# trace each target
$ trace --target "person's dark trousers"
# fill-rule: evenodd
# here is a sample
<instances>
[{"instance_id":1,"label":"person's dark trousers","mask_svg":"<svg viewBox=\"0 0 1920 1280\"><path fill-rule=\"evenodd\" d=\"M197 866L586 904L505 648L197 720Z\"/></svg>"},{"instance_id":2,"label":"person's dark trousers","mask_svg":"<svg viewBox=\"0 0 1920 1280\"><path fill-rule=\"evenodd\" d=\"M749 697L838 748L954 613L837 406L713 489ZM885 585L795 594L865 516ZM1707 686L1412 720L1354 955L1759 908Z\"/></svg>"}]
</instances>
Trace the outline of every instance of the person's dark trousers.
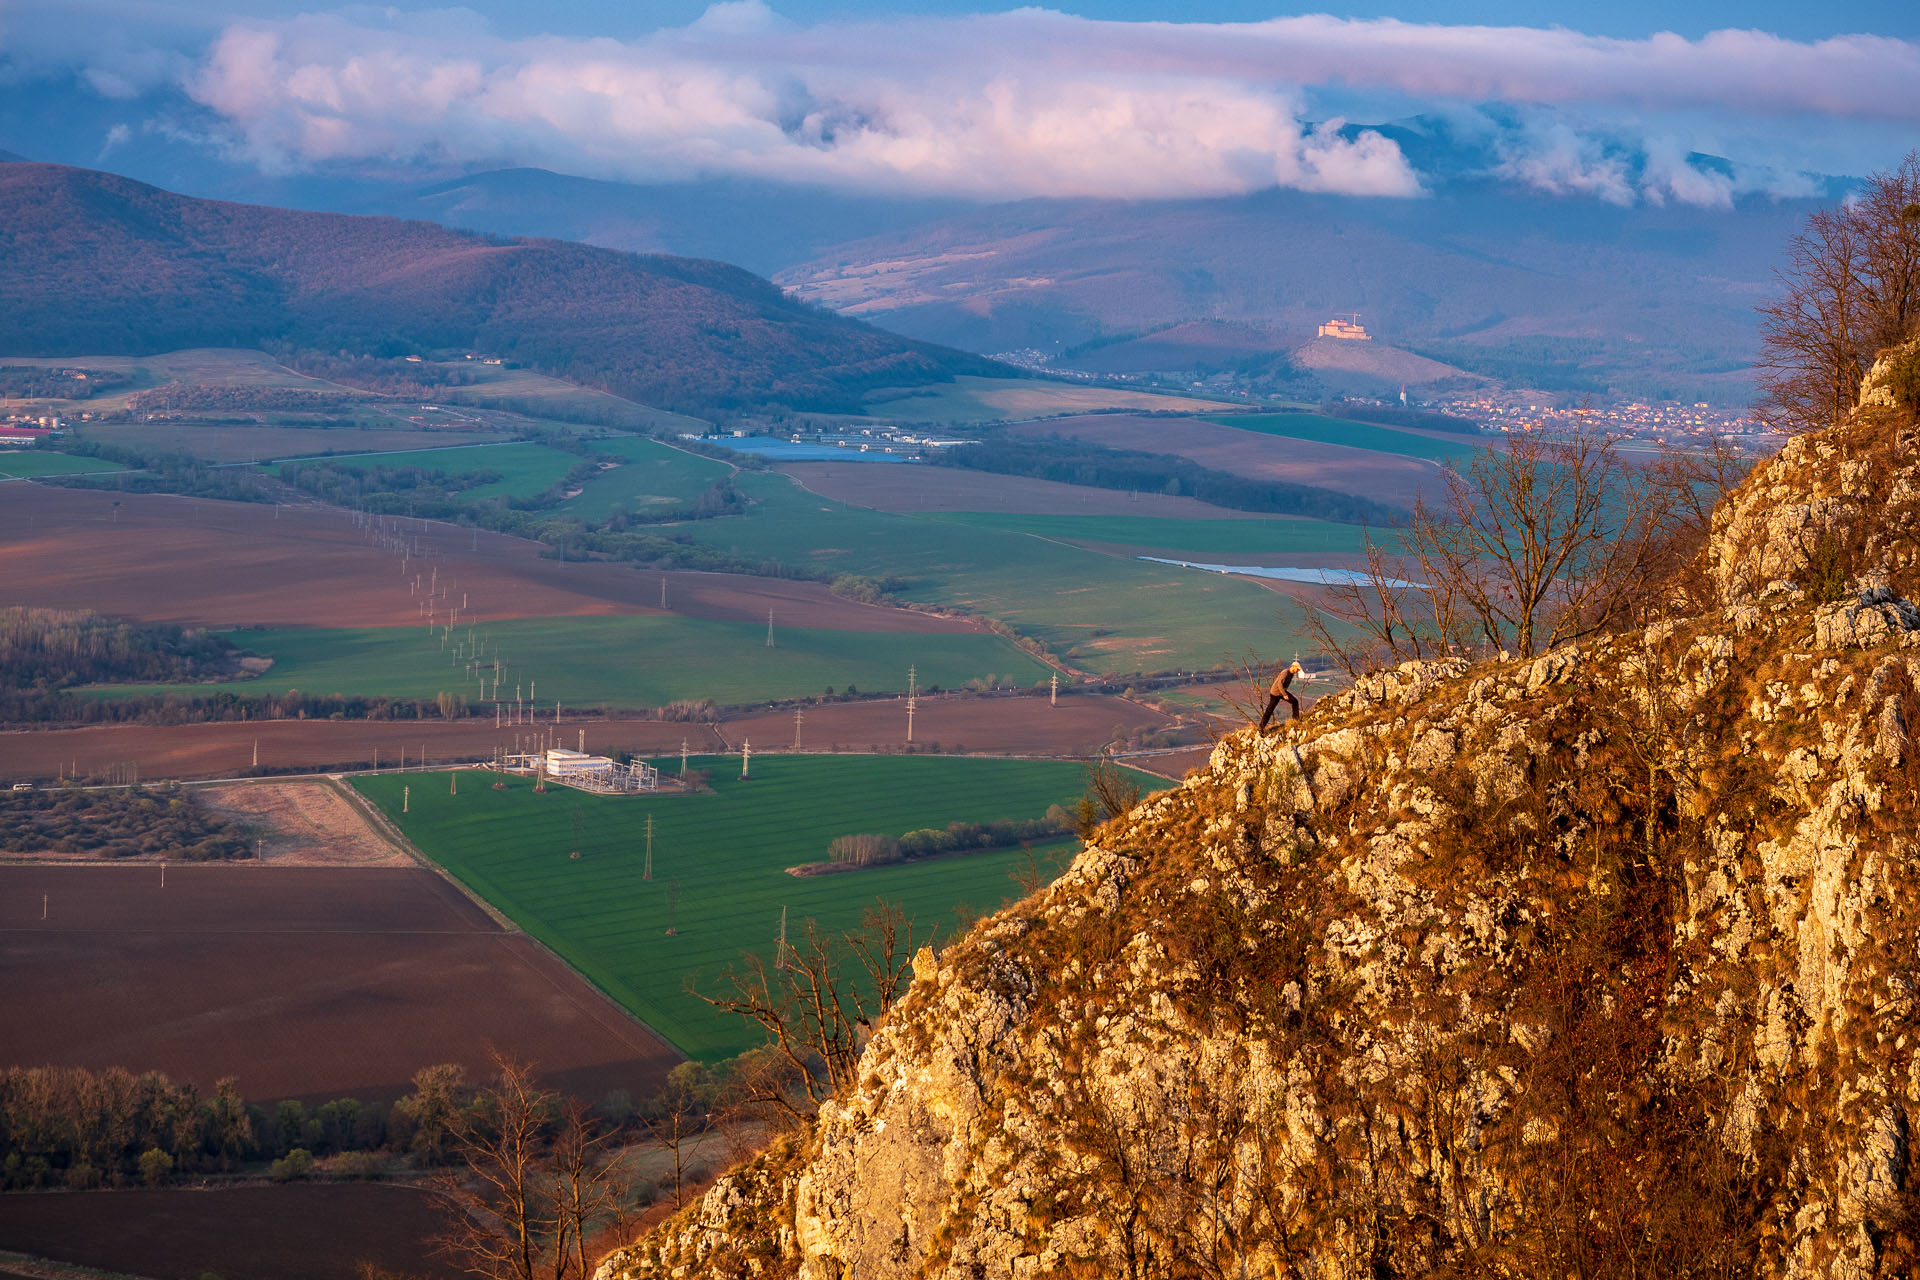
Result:
<instances>
[{"instance_id":1,"label":"person's dark trousers","mask_svg":"<svg viewBox=\"0 0 1920 1280\"><path fill-rule=\"evenodd\" d=\"M1275 709L1283 700L1290 704L1292 718L1299 718L1299 702L1292 694L1285 694L1270 694L1265 708L1259 722L1257 731L1263 731L1267 728Z\"/></svg>"}]
</instances>

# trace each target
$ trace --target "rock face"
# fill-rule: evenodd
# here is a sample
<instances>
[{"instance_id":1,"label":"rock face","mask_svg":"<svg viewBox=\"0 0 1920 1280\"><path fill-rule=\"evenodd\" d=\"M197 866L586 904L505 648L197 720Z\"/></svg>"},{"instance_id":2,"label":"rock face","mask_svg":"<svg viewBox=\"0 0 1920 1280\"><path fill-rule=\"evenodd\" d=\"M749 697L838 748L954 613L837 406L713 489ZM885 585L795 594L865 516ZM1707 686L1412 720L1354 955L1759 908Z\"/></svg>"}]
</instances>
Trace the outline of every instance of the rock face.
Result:
<instances>
[{"instance_id":1,"label":"rock face","mask_svg":"<svg viewBox=\"0 0 1920 1280\"><path fill-rule=\"evenodd\" d=\"M1365 681L1269 739L1234 734L1190 780L1107 825L1061 880L916 963L912 987L866 1048L855 1088L650 1237L608 1260L601 1277L792 1276L815 1280L1015 1276L1900 1276L1920 1270L1920 1209L1911 1128L1920 1111L1920 756L1912 736L1920 713L1919 429L1904 411L1881 407L1830 433L1793 441L1720 510L1706 560L1718 607L1516 663L1407 665Z\"/></svg>"}]
</instances>

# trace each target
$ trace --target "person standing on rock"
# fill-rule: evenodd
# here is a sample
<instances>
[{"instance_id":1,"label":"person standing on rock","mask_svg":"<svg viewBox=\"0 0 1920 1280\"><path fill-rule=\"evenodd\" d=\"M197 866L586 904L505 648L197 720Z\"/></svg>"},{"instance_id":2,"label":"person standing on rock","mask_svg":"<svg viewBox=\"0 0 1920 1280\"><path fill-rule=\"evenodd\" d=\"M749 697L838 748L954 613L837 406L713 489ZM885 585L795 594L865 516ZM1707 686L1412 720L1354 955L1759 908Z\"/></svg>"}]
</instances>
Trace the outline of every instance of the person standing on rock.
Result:
<instances>
[{"instance_id":1,"label":"person standing on rock","mask_svg":"<svg viewBox=\"0 0 1920 1280\"><path fill-rule=\"evenodd\" d=\"M1291 706L1291 718L1297 719L1300 715L1300 703L1289 687L1293 680L1302 670L1301 664L1296 660L1278 673L1270 685L1268 699L1256 732L1265 732L1277 706L1283 699Z\"/></svg>"}]
</instances>

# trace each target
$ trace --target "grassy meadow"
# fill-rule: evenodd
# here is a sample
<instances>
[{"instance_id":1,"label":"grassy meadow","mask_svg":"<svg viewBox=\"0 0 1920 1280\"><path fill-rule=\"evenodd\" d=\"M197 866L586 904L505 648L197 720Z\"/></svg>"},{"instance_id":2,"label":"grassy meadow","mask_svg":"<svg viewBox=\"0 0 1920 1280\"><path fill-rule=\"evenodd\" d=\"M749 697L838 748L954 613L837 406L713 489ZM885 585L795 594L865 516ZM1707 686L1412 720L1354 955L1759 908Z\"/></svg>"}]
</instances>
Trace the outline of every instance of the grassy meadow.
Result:
<instances>
[{"instance_id":1,"label":"grassy meadow","mask_svg":"<svg viewBox=\"0 0 1920 1280\"><path fill-rule=\"evenodd\" d=\"M498 792L489 773L463 772L454 796L446 772L359 777L353 781L419 848L689 1055L712 1061L760 1044L758 1029L706 1006L684 990L690 977L706 990L748 950L770 958L784 908L791 938L812 918L828 929L849 929L878 898L900 903L916 921L916 943L930 931L951 934L968 914L992 910L1020 892L1010 875L1028 864L1023 851L985 852L832 876L792 877L784 868L823 859L836 836L865 832L893 835L950 822L1040 817L1051 803L1072 804L1086 787L1079 763L931 757L766 755L753 758L751 782L739 781L738 756L695 758L692 767L712 769L711 793L650 796L595 796L557 787L536 795L529 780L513 778ZM1036 851L1049 877L1072 851L1069 842ZM654 818L653 880L642 879L647 816ZM668 935L670 891L675 935ZM1166 785L1140 775L1144 786Z\"/></svg>"},{"instance_id":2,"label":"grassy meadow","mask_svg":"<svg viewBox=\"0 0 1920 1280\"><path fill-rule=\"evenodd\" d=\"M119 471L125 469L119 464L91 457L75 456L40 449L0 452L0 477L23 479L57 475Z\"/></svg>"},{"instance_id":3,"label":"grassy meadow","mask_svg":"<svg viewBox=\"0 0 1920 1280\"><path fill-rule=\"evenodd\" d=\"M621 465L588 480L578 495L559 504L555 513L591 522L605 521L621 508L636 515L648 515L690 506L700 493L734 469L726 463L681 450L652 439L635 437L593 441L595 451L624 459Z\"/></svg>"}]
</instances>

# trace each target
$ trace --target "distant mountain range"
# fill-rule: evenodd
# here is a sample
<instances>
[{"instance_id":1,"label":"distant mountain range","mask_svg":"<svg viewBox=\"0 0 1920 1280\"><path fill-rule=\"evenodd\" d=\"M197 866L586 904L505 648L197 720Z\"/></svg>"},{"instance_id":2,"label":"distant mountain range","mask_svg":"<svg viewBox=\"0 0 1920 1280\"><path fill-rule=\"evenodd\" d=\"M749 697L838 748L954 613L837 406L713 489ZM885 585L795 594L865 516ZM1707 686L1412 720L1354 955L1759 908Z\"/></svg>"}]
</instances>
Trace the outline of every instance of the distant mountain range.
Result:
<instances>
[{"instance_id":1,"label":"distant mountain range","mask_svg":"<svg viewBox=\"0 0 1920 1280\"><path fill-rule=\"evenodd\" d=\"M136 172L178 173L182 185L300 207L428 220L494 235L558 238L622 250L718 259L770 276L800 296L908 337L982 354L1037 347L1062 367L1114 372L1286 371L1291 356L1330 315L1357 311L1378 341L1474 374L1549 390L1743 402L1752 395L1748 369L1757 348L1753 306L1773 289L1771 267L1816 200L1741 196L1729 209L1655 203L1643 194L1625 208L1590 196L1548 196L1505 178L1490 144L1432 119L1367 126L1391 137L1422 175L1431 194L1411 199L1342 197L1273 190L1240 197L1181 201L1031 200L1005 204L860 194L736 178L638 186L515 167L419 183L394 175L301 174L276 178L215 162L154 137L119 156ZM1598 157L1632 190L1643 186L1649 158L1623 151ZM1699 175L1730 180L1726 162L1698 154L1687 159ZM1816 179L1821 203L1846 191L1850 179ZM913 348L946 369L952 358Z\"/></svg>"},{"instance_id":2,"label":"distant mountain range","mask_svg":"<svg viewBox=\"0 0 1920 1280\"><path fill-rule=\"evenodd\" d=\"M976 357L896 336L796 301L763 279L724 263L618 251L550 240L507 240L415 221L304 212L183 197L104 172L15 161L0 170L0 354L146 353L191 346L248 345L277 340L319 349L393 354L454 348L477 350L654 405L695 412L777 405L821 409L856 409L864 392L883 386L911 386L1004 369Z\"/></svg>"},{"instance_id":3,"label":"distant mountain range","mask_svg":"<svg viewBox=\"0 0 1920 1280\"><path fill-rule=\"evenodd\" d=\"M1459 184L1421 200L1356 199L1275 191L1234 199L1155 203L1035 201L979 210L832 249L773 277L802 297L915 337L980 351L1034 348L1056 354L1056 364L1103 370L1231 368L1262 352L1292 353L1333 315L1356 312L1377 339L1474 373L1543 388L1744 399L1756 344L1754 307L1771 289L1771 269L1809 204L1750 199L1731 210L1611 205L1593 200L1543 197L1487 183Z\"/></svg>"},{"instance_id":4,"label":"distant mountain range","mask_svg":"<svg viewBox=\"0 0 1920 1280\"><path fill-rule=\"evenodd\" d=\"M1471 146L1404 129L1397 139L1434 179L1431 195L1412 199L1355 198L1273 190L1242 197L1181 201L1035 200L995 205L864 197L738 181L645 187L575 179L536 170L494 171L407 192L361 192L361 207L505 233L562 235L635 250L692 253L743 263L808 299L908 336L981 353L1038 347L1069 367L1111 372L1219 370L1300 347L1330 315L1356 311L1379 339L1470 372L1546 389L1745 401L1757 341L1753 306L1772 289L1771 268L1815 201L1742 197L1729 209L1640 202L1626 208L1588 197L1544 195L1488 175ZM1082 364L1072 349L1132 341L1143 344ZM1209 325L1223 345L1198 341Z\"/></svg>"}]
</instances>

